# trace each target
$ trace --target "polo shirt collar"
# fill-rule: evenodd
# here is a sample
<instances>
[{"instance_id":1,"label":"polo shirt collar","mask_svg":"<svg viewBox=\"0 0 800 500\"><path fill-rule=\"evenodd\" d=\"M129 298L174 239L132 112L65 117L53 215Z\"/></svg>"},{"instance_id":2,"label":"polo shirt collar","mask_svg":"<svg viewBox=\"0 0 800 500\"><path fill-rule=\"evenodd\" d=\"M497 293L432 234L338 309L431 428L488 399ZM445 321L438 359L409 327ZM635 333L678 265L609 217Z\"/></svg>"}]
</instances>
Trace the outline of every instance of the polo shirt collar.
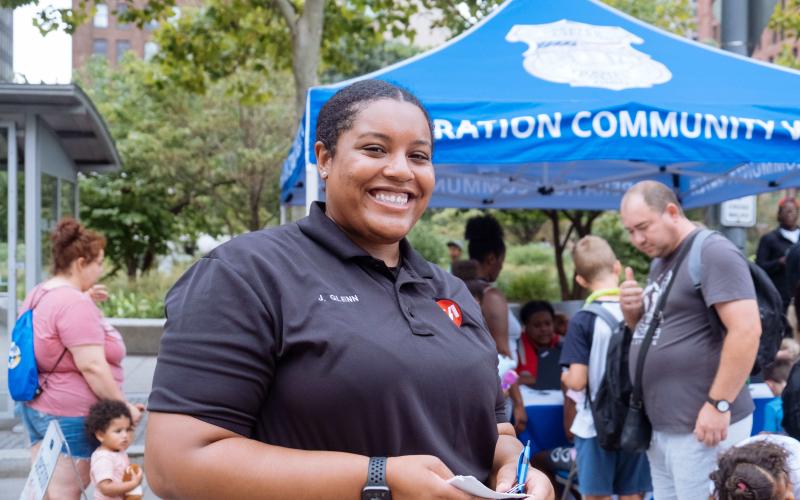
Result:
<instances>
[{"instance_id":1,"label":"polo shirt collar","mask_svg":"<svg viewBox=\"0 0 800 500\"><path fill-rule=\"evenodd\" d=\"M325 202L314 202L311 206L309 215L297 222L301 232L342 260L347 260L359 258L374 258L363 249L354 243L338 225L325 214ZM400 250L402 262L401 266L409 268L418 276L422 278L433 278L433 272L430 265L410 244L404 237L400 242Z\"/></svg>"}]
</instances>

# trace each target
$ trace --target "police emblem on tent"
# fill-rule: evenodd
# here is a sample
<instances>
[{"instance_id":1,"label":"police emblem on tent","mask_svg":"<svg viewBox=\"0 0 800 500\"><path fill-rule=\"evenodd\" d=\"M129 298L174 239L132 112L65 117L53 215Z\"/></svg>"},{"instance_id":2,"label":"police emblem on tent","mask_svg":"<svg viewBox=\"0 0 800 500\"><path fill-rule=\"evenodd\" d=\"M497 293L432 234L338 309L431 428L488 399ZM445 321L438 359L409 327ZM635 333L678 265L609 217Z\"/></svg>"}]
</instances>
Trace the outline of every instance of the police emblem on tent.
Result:
<instances>
[{"instance_id":1,"label":"police emblem on tent","mask_svg":"<svg viewBox=\"0 0 800 500\"><path fill-rule=\"evenodd\" d=\"M513 26L506 36L507 42L524 42L530 46L524 53L523 67L529 74L547 81L579 87L595 87L616 90L635 88L647 88L667 82L673 77L668 67L630 45L644 43L641 38L620 27L610 26L600 26L566 20L546 24Z\"/></svg>"}]
</instances>

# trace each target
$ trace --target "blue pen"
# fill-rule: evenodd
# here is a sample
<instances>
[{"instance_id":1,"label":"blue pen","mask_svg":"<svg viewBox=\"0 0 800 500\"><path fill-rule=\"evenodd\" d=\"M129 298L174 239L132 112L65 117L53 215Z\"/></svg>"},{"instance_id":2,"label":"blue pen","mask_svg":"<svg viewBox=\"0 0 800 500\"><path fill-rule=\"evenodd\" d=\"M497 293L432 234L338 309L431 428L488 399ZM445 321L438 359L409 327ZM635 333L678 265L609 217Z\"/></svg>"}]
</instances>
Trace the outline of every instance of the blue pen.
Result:
<instances>
[{"instance_id":1,"label":"blue pen","mask_svg":"<svg viewBox=\"0 0 800 500\"><path fill-rule=\"evenodd\" d=\"M530 441L528 440L523 450L520 455L518 463L517 476L517 485L521 486L524 489L527 473L529 461L530 453Z\"/></svg>"}]
</instances>

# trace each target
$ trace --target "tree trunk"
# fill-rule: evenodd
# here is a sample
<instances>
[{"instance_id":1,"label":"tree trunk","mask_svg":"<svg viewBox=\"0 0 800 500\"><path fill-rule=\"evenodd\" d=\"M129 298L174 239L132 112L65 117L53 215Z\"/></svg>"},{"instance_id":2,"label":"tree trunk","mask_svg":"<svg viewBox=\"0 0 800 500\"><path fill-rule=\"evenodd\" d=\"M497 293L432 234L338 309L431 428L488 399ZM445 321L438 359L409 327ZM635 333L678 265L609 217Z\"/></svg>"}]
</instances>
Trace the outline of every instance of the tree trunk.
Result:
<instances>
[{"instance_id":1,"label":"tree trunk","mask_svg":"<svg viewBox=\"0 0 800 500\"><path fill-rule=\"evenodd\" d=\"M306 0L303 13L291 27L293 58L292 65L295 84L295 109L297 121L301 118L305 110L307 93L308 89L318 83L317 72L320 57L323 29L325 0Z\"/></svg>"},{"instance_id":2,"label":"tree trunk","mask_svg":"<svg viewBox=\"0 0 800 500\"><path fill-rule=\"evenodd\" d=\"M559 212L556 210L545 210L545 213L550 219L552 227L552 236L554 248L554 252L555 260L562 300L568 300L569 296L569 291L566 274L564 266L563 253L563 247L561 243L561 238L559 222ZM566 238L568 241L569 231Z\"/></svg>"},{"instance_id":3,"label":"tree trunk","mask_svg":"<svg viewBox=\"0 0 800 500\"><path fill-rule=\"evenodd\" d=\"M136 281L138 268L137 261L136 257L127 257L126 260L126 272L128 279L128 281L132 282Z\"/></svg>"},{"instance_id":4,"label":"tree trunk","mask_svg":"<svg viewBox=\"0 0 800 500\"><path fill-rule=\"evenodd\" d=\"M562 240L559 222L559 210L546 210L545 214L551 219L554 250L554 254L562 300L571 300L585 298L585 290L576 283L574 272L571 280L567 278L563 253L566 249L573 231L581 238L591 233L593 223L603 212L586 212L582 210L570 211L565 210L561 211L570 221L570 225Z\"/></svg>"}]
</instances>

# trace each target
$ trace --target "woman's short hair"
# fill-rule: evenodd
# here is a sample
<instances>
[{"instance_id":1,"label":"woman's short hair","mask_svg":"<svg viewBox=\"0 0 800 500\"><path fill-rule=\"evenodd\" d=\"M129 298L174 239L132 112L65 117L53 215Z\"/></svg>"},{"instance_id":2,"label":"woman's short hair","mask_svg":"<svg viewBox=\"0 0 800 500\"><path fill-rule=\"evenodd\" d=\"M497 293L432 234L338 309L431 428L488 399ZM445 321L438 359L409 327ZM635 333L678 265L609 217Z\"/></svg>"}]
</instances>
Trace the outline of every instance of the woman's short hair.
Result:
<instances>
[{"instance_id":1,"label":"woman's short hair","mask_svg":"<svg viewBox=\"0 0 800 500\"><path fill-rule=\"evenodd\" d=\"M418 107L425 117L433 139L433 126L432 121L427 111L418 99L406 89L381 80L370 79L359 81L341 89L324 104L317 117L316 134L316 140L322 143L331 156L335 156L336 150L336 145L341 134L350 129L353 125L356 115L370 103L382 99L389 99L412 104Z\"/></svg>"},{"instance_id":2,"label":"woman's short hair","mask_svg":"<svg viewBox=\"0 0 800 500\"><path fill-rule=\"evenodd\" d=\"M468 240L468 253L470 258L482 263L489 255L501 256L505 254L506 248L504 242L504 232L499 222L490 214L482 216L476 216L469 219L466 224L464 237Z\"/></svg>"},{"instance_id":3,"label":"woman's short hair","mask_svg":"<svg viewBox=\"0 0 800 500\"><path fill-rule=\"evenodd\" d=\"M60 220L51 235L52 251L52 273L57 274L68 270L74 261L82 257L88 262L92 261L97 258L106 245L106 239L98 233L85 227L74 219L68 217Z\"/></svg>"}]
</instances>

